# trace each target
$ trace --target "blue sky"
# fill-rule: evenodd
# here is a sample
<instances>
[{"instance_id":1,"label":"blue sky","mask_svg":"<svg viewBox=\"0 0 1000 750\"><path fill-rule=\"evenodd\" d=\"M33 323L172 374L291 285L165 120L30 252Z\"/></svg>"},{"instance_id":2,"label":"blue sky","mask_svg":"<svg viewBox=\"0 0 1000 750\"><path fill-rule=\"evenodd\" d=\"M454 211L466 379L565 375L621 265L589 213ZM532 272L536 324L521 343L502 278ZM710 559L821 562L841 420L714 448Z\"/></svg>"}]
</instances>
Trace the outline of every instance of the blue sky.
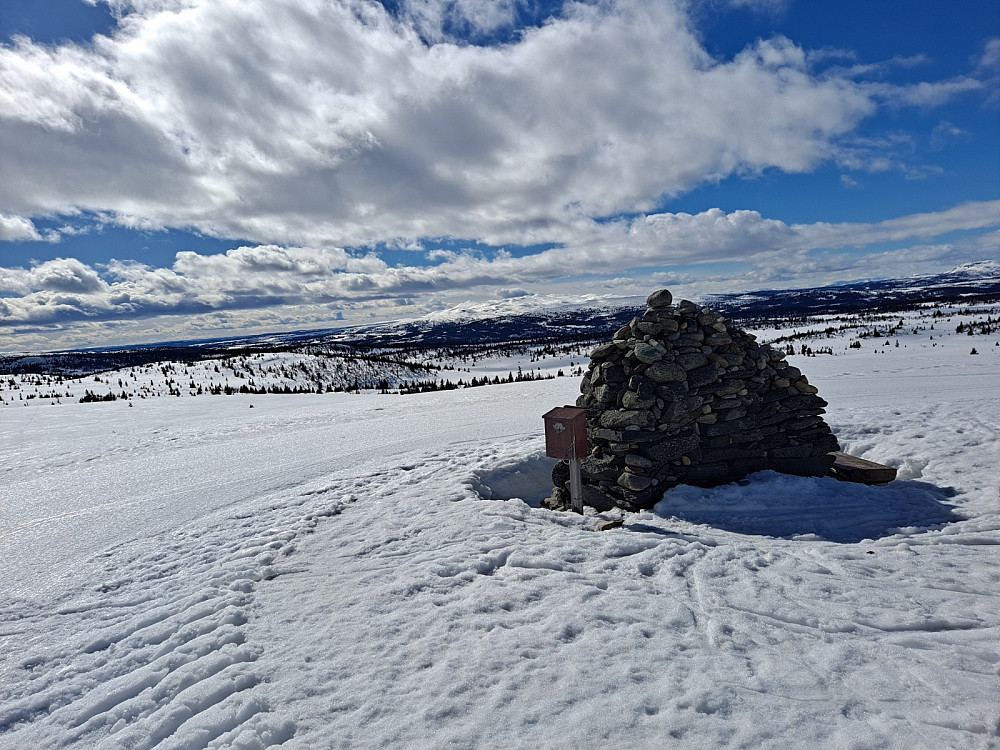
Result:
<instances>
[{"instance_id":1,"label":"blue sky","mask_svg":"<svg viewBox=\"0 0 1000 750\"><path fill-rule=\"evenodd\" d=\"M584 2L512 0L245 0L239 4L214 0L3 0L0 14L0 350L27 350L197 338L414 316L463 302L533 294L631 296L666 285L682 296L934 272L1000 255L1000 5L994 0L818 3L799 0L611 0Z\"/></svg>"}]
</instances>

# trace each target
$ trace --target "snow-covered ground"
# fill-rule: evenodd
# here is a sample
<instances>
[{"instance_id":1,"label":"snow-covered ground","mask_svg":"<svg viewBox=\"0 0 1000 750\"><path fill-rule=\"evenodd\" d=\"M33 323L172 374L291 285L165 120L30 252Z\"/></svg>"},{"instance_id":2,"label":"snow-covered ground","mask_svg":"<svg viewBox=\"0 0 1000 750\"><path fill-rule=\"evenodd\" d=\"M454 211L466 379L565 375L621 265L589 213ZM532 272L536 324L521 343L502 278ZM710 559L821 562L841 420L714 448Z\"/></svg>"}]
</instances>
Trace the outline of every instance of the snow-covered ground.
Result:
<instances>
[{"instance_id":1,"label":"snow-covered ground","mask_svg":"<svg viewBox=\"0 0 1000 750\"><path fill-rule=\"evenodd\" d=\"M0 587L0 748L501 748L661 747L988 748L1000 746L1000 357L992 339L951 335L930 341L925 331L902 337L900 346L837 347L837 355L792 358L830 403L827 417L846 451L899 467L899 481L879 488L765 472L717 489L674 488L653 511L628 516L624 528L595 533L598 517L543 511L552 461L544 457L540 414L575 399L578 377L406 396L345 394L176 398L8 408L0 409Z\"/></svg>"}]
</instances>

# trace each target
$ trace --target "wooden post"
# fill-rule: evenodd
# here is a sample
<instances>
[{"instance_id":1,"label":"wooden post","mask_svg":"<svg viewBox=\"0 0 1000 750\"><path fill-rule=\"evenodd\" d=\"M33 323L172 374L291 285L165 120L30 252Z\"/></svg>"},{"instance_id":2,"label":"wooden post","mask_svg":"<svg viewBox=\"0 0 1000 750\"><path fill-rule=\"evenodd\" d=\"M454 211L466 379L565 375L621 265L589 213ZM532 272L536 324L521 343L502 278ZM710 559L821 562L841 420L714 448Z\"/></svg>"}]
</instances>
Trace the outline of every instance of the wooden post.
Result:
<instances>
[{"instance_id":1,"label":"wooden post","mask_svg":"<svg viewBox=\"0 0 1000 750\"><path fill-rule=\"evenodd\" d=\"M570 472L570 486L571 504L572 510L583 515L583 508L581 464L581 459L575 456L569 460Z\"/></svg>"}]
</instances>

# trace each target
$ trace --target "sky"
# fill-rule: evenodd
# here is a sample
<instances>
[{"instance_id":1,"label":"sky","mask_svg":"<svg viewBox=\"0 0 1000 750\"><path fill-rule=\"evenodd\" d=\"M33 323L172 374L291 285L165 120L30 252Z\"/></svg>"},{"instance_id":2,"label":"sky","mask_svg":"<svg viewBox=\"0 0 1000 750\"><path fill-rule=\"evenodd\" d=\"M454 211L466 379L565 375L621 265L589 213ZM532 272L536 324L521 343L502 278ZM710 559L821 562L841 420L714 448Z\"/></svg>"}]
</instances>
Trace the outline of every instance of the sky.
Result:
<instances>
[{"instance_id":1,"label":"sky","mask_svg":"<svg viewBox=\"0 0 1000 750\"><path fill-rule=\"evenodd\" d=\"M0 351L27 351L179 340L326 327L418 316L465 302L539 295L617 299L667 287L679 296L820 285L862 278L932 273L1000 256L1000 8L996 0L845 0L833 4L799 0L255 0L4 0L0 8Z\"/></svg>"}]
</instances>

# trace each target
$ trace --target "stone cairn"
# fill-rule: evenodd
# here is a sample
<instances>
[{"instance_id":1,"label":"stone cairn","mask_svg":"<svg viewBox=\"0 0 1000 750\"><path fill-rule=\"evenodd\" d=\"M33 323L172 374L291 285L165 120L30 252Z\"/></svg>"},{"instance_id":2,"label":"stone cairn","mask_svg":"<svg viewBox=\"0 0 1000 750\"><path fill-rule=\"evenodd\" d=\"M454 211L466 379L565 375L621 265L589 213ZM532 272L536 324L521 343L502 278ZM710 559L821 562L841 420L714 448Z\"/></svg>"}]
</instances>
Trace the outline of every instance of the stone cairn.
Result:
<instances>
[{"instance_id":1,"label":"stone cairn","mask_svg":"<svg viewBox=\"0 0 1000 750\"><path fill-rule=\"evenodd\" d=\"M582 462L584 503L604 511L616 506L632 511L652 507L669 488L681 483L709 487L731 482L764 468L802 476L828 475L839 443L821 416L827 404L799 370L786 362L783 354L733 326L719 314L685 300L674 307L671 292L662 289L649 296L645 313L617 331L612 341L594 348L576 405L587 409L589 455ZM555 487L548 503L552 508L569 506L569 466L564 460L552 471Z\"/></svg>"}]
</instances>

